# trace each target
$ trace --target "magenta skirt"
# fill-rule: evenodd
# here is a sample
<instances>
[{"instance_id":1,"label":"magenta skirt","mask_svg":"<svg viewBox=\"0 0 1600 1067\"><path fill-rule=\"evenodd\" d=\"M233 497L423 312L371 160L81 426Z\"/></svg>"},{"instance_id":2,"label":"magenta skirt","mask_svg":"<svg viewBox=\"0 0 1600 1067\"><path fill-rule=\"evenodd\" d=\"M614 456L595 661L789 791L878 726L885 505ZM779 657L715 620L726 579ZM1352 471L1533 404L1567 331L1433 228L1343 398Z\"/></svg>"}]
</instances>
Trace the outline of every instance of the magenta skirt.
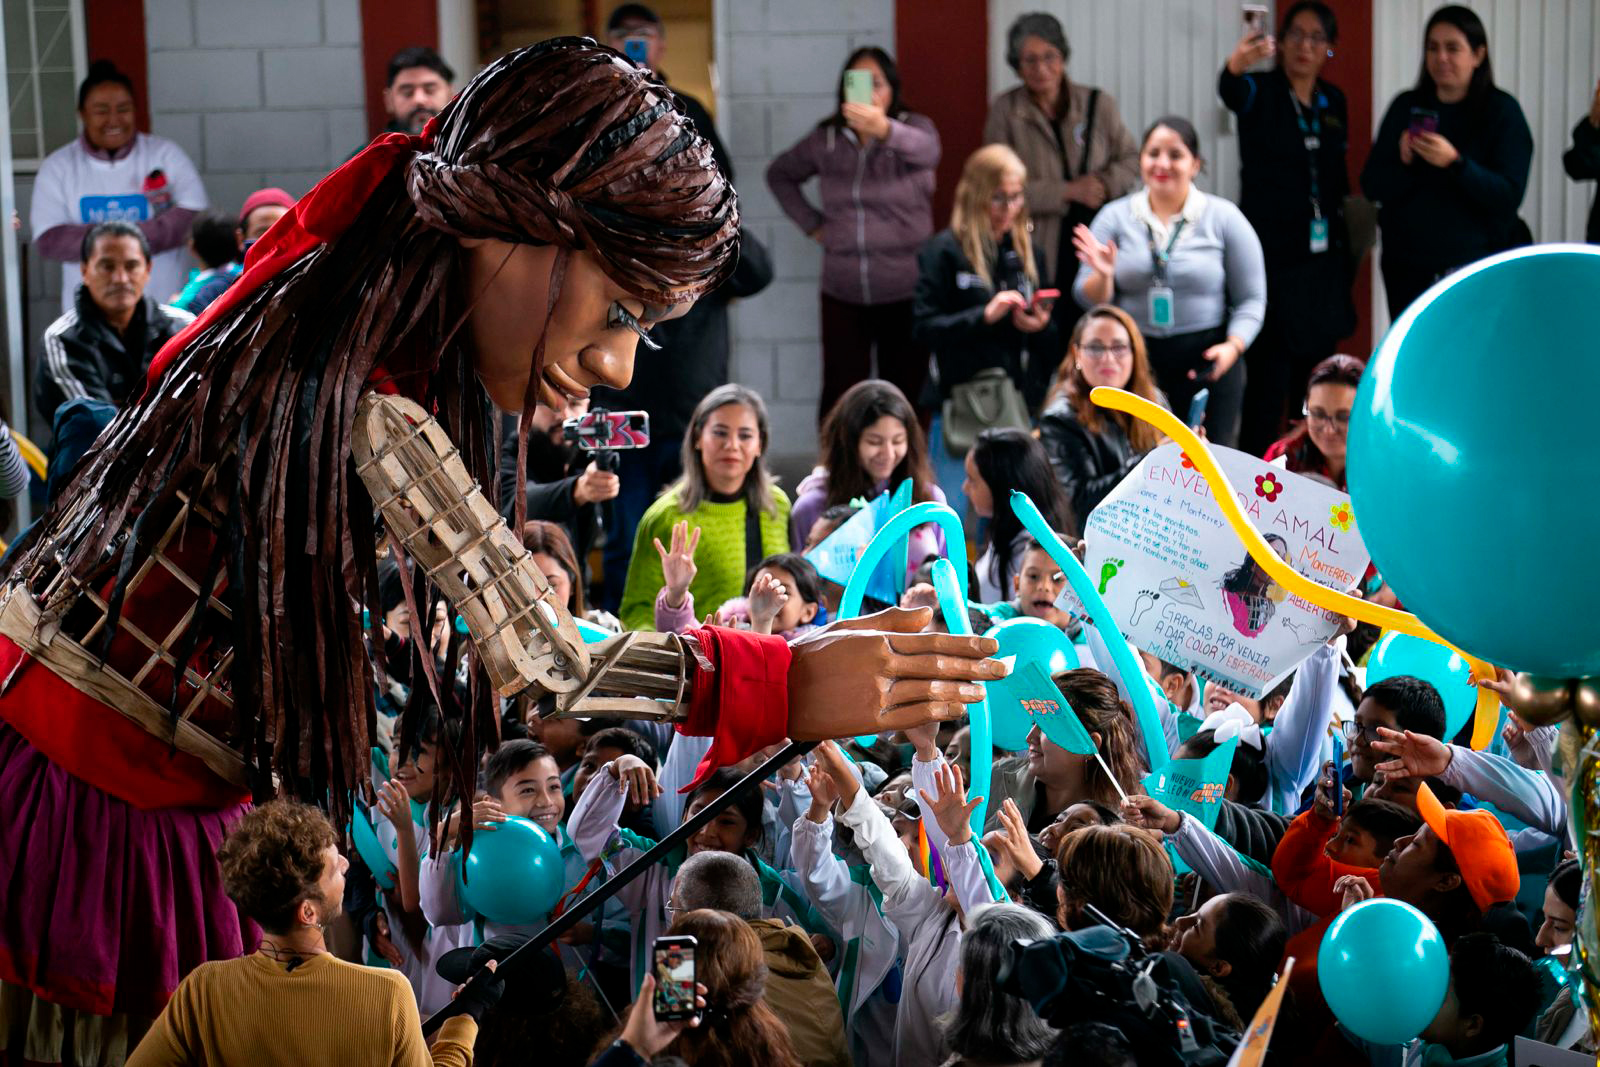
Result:
<instances>
[{"instance_id":1,"label":"magenta skirt","mask_svg":"<svg viewBox=\"0 0 1600 1067\"><path fill-rule=\"evenodd\" d=\"M259 937L225 894L215 854L229 828L249 807L243 803L223 809L140 809L106 794L57 767L7 723L0 720L0 981L28 989L40 998L87 1014L156 1017L182 978L202 962L237 957Z\"/></svg>"}]
</instances>

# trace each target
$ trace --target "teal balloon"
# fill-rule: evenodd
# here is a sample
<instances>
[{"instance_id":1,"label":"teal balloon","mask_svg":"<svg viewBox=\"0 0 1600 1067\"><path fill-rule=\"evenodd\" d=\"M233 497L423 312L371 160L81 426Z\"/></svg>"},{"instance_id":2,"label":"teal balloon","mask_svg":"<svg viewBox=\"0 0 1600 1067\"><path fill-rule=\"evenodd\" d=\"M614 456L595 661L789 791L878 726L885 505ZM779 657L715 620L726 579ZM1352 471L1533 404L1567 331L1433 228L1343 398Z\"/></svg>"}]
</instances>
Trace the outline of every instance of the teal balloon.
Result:
<instances>
[{"instance_id":1,"label":"teal balloon","mask_svg":"<svg viewBox=\"0 0 1600 1067\"><path fill-rule=\"evenodd\" d=\"M1394 676L1410 675L1428 682L1438 691L1444 704L1446 719L1445 739L1452 738L1461 730L1475 710L1477 691L1471 680L1470 666L1460 654L1442 644L1389 631L1380 639L1368 659L1366 681L1367 686Z\"/></svg>"},{"instance_id":2,"label":"teal balloon","mask_svg":"<svg viewBox=\"0 0 1600 1067\"><path fill-rule=\"evenodd\" d=\"M491 831L475 833L464 867L462 888L467 905L488 920L509 924L542 923L563 894L565 872L558 844L543 828L523 817L511 817Z\"/></svg>"},{"instance_id":3,"label":"teal balloon","mask_svg":"<svg viewBox=\"0 0 1600 1067\"><path fill-rule=\"evenodd\" d=\"M1376 350L1359 388L1348 432L1348 478L1356 523L1377 567L1407 609L1459 648L1508 669L1566 678L1600 674L1600 618L1592 592L1592 540L1600 522L1600 464L1595 464L1595 397L1600 394L1600 359L1596 359L1596 294L1600 294L1600 247L1542 244L1489 257L1436 284L1402 312Z\"/></svg>"},{"instance_id":4,"label":"teal balloon","mask_svg":"<svg viewBox=\"0 0 1600 1067\"><path fill-rule=\"evenodd\" d=\"M1443 939L1434 924L1415 907L1395 899L1377 898L1362 902L1340 914L1326 931L1317 956L1317 976L1324 997L1339 1022L1363 1040L1380 1045L1401 1045L1418 1036L1434 1019L1443 1003L1449 980L1449 958Z\"/></svg>"},{"instance_id":5,"label":"teal balloon","mask_svg":"<svg viewBox=\"0 0 1600 1067\"><path fill-rule=\"evenodd\" d=\"M380 887L387 890L395 888L396 866L386 851L373 824L360 810L356 809L353 813L349 828L356 850ZM385 819L384 826L389 825Z\"/></svg>"},{"instance_id":6,"label":"teal balloon","mask_svg":"<svg viewBox=\"0 0 1600 1067\"><path fill-rule=\"evenodd\" d=\"M1026 747L1026 738L1033 721L1020 702L1026 694L1020 691L1026 685L1020 669L1028 662L1038 663L1048 676L1079 667L1079 660L1070 639L1061 629L1042 620L1029 617L1019 617L998 623L983 634L998 641L999 649L993 659L1016 658L1011 672L1005 679L986 683L994 745L1012 751L1019 751Z\"/></svg>"}]
</instances>

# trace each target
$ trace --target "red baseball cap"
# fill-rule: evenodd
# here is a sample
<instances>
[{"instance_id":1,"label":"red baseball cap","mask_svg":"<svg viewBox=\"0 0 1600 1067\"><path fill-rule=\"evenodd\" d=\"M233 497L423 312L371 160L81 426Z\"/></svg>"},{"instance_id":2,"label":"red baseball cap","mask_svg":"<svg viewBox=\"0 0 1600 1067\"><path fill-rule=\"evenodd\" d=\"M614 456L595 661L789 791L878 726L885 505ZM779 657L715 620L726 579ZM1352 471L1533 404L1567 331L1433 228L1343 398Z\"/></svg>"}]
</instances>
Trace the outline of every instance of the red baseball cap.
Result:
<instances>
[{"instance_id":1,"label":"red baseball cap","mask_svg":"<svg viewBox=\"0 0 1600 1067\"><path fill-rule=\"evenodd\" d=\"M296 199L285 190L277 187L267 187L253 192L245 199L239 215L239 223L241 227L245 225L251 212L264 206L276 206L291 210L296 204Z\"/></svg>"},{"instance_id":2,"label":"red baseball cap","mask_svg":"<svg viewBox=\"0 0 1600 1067\"><path fill-rule=\"evenodd\" d=\"M1493 814L1485 810L1458 811L1445 808L1424 782L1419 787L1416 797L1419 814L1452 854L1468 891L1480 911L1487 911L1491 905L1513 900L1519 891L1521 879L1514 849L1503 826Z\"/></svg>"}]
</instances>

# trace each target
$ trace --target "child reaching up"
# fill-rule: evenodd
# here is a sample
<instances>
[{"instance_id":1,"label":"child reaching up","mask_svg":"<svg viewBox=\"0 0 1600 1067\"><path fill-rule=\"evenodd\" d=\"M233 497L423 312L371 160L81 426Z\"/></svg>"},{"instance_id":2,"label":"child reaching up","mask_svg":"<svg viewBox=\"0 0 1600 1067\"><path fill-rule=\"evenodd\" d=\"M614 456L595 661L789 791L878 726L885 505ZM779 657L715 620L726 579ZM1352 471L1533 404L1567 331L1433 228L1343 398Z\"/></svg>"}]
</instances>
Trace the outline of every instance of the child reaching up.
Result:
<instances>
[{"instance_id":1,"label":"child reaching up","mask_svg":"<svg viewBox=\"0 0 1600 1067\"><path fill-rule=\"evenodd\" d=\"M767 556L746 576L745 595L725 601L713 615L720 624L748 628L757 633L778 634L791 642L814 628L824 612L821 580L814 566L800 554L784 552ZM656 541L655 546L661 557L664 583L655 601L655 627L660 632L682 633L697 626L696 605L690 587L697 573L694 558L701 531L690 532L686 522L673 527L670 550Z\"/></svg>"}]
</instances>

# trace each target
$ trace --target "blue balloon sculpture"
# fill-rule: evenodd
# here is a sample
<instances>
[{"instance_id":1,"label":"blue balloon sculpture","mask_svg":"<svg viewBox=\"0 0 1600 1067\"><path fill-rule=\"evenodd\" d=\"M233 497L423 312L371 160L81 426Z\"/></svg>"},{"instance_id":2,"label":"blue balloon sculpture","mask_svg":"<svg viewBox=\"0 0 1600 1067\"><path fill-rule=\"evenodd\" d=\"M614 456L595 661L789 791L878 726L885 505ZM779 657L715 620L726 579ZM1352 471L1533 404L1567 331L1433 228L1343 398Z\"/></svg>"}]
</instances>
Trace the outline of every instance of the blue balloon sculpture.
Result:
<instances>
[{"instance_id":1,"label":"blue balloon sculpture","mask_svg":"<svg viewBox=\"0 0 1600 1067\"><path fill-rule=\"evenodd\" d=\"M1061 629L1043 620L1030 617L1018 617L998 623L983 635L996 639L999 645L995 658L1014 658L1012 672L1007 678L987 683L989 715L992 725L994 746L1016 752L1026 747L1026 738L1032 726L1032 719L1022 706L1016 688L1021 681L1020 668L1028 662L1038 662L1049 676L1080 666L1073 643Z\"/></svg>"},{"instance_id":2,"label":"blue balloon sculpture","mask_svg":"<svg viewBox=\"0 0 1600 1067\"><path fill-rule=\"evenodd\" d=\"M1554 677L1580 677L1600 672L1600 611L1596 611L1589 574L1594 530L1600 527L1600 465L1595 464L1594 399L1600 389L1594 306L1600 287L1600 247L1550 244L1515 250L1480 261L1437 283L1400 314L1378 347L1360 385L1348 433L1348 478L1356 521L1376 566L1407 608L1454 645L1503 667Z\"/></svg>"},{"instance_id":3,"label":"blue balloon sculpture","mask_svg":"<svg viewBox=\"0 0 1600 1067\"><path fill-rule=\"evenodd\" d=\"M907 536L916 527L930 523L938 524L945 536L947 556L955 566L961 594L966 597L967 558L965 536L959 516L947 505L932 501L926 501L911 506L893 516L879 529L860 556L841 597L839 618L846 619L859 616L865 592L873 572L884 555Z\"/></svg>"},{"instance_id":4,"label":"blue balloon sculpture","mask_svg":"<svg viewBox=\"0 0 1600 1067\"><path fill-rule=\"evenodd\" d=\"M542 923L563 894L565 871L558 844L542 827L524 817L511 817L491 831L475 833L466 863L461 889L466 902L477 914L492 921L510 924Z\"/></svg>"},{"instance_id":5,"label":"blue balloon sculpture","mask_svg":"<svg viewBox=\"0 0 1600 1067\"><path fill-rule=\"evenodd\" d=\"M1326 931L1317 956L1317 977L1324 996L1335 1017L1349 1030L1368 1042L1380 1045L1400 1045L1418 1036L1433 1020L1443 1003L1449 980L1449 953L1434 923L1413 906L1389 897L1363 901L1340 914Z\"/></svg>"},{"instance_id":6,"label":"blue balloon sculpture","mask_svg":"<svg viewBox=\"0 0 1600 1067\"><path fill-rule=\"evenodd\" d=\"M1443 700L1446 716L1445 739L1454 738L1472 715L1476 706L1477 688L1472 684L1470 666L1460 654L1441 644L1390 631L1380 639L1367 661L1366 682L1368 686L1385 679L1402 675L1414 676L1432 684Z\"/></svg>"}]
</instances>

